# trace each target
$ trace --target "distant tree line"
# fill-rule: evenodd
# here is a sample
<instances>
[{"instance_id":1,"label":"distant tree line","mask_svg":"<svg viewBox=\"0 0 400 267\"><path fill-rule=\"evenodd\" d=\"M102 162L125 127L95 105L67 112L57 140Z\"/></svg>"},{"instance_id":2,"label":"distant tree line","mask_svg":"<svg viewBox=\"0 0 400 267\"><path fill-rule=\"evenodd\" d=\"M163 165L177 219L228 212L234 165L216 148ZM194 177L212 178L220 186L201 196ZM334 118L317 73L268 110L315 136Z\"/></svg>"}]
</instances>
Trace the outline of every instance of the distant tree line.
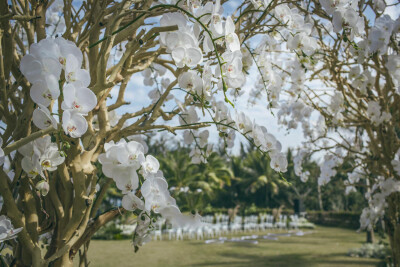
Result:
<instances>
[{"instance_id":1,"label":"distant tree line","mask_svg":"<svg viewBox=\"0 0 400 267\"><path fill-rule=\"evenodd\" d=\"M230 156L222 149L215 149L207 159L208 163L195 164L191 163L190 147L184 146L177 141L149 138L149 153L156 155L166 178L171 188L171 193L176 199L183 211L191 211L195 210L201 213L209 205L216 209L221 208L229 209L239 205L241 210L249 208L253 206L272 209L281 207L287 210L294 209L295 202L300 200L306 210L341 211L361 212L367 203L364 198L363 186L360 184L360 190L346 194L344 182L347 178L346 164L337 168L337 174L329 184L319 188L317 180L321 171L317 163L317 158L306 158L303 164L303 171L310 171L310 179L304 183L295 175L293 163L293 152L291 148L287 150L288 171L283 174L284 179L270 167L270 159L257 152L255 147L242 145L238 155ZM103 208L107 209L119 204L120 193L111 185L107 193L108 197L103 203Z\"/></svg>"}]
</instances>

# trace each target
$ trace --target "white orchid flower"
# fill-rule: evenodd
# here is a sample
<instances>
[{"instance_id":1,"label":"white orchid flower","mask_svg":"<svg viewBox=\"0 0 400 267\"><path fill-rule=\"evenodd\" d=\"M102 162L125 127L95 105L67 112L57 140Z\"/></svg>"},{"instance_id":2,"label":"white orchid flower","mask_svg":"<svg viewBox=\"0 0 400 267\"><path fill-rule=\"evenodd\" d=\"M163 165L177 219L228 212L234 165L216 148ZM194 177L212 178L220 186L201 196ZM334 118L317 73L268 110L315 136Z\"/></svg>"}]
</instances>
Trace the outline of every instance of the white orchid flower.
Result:
<instances>
[{"instance_id":1,"label":"white orchid flower","mask_svg":"<svg viewBox=\"0 0 400 267\"><path fill-rule=\"evenodd\" d=\"M222 9L221 7L220 0L216 0L216 3L214 4L211 16L211 30L214 36L212 37L218 37L223 35L223 23L221 13Z\"/></svg>"},{"instance_id":2,"label":"white orchid flower","mask_svg":"<svg viewBox=\"0 0 400 267\"><path fill-rule=\"evenodd\" d=\"M343 15L341 11L339 10L335 10L333 13L332 19L333 29L336 33L341 31L342 30L343 22Z\"/></svg>"},{"instance_id":3,"label":"white orchid flower","mask_svg":"<svg viewBox=\"0 0 400 267\"><path fill-rule=\"evenodd\" d=\"M30 90L30 95L32 99L35 103L40 104L46 107L50 105L51 101L58 99L60 92L59 88L58 79L53 75L47 75L43 80L39 80L35 82L32 86Z\"/></svg>"},{"instance_id":4,"label":"white orchid flower","mask_svg":"<svg viewBox=\"0 0 400 267\"><path fill-rule=\"evenodd\" d=\"M240 50L240 42L238 37L236 33L235 32L235 25L231 17L229 16L228 16L225 23L225 41L227 46L231 52L232 52Z\"/></svg>"},{"instance_id":5,"label":"white orchid flower","mask_svg":"<svg viewBox=\"0 0 400 267\"><path fill-rule=\"evenodd\" d=\"M67 57L68 55L72 55L77 60L78 64L76 64L80 67L82 65L83 57L81 50L78 48L74 42L67 40L61 37L59 37L55 39L55 43L58 45L60 52L59 56L58 54L58 59L61 64L62 64L64 68L66 67Z\"/></svg>"},{"instance_id":6,"label":"white orchid flower","mask_svg":"<svg viewBox=\"0 0 400 267\"><path fill-rule=\"evenodd\" d=\"M69 135L74 138L78 138L82 136L87 130L88 126L86 119L78 112L73 110L65 110L62 117L62 126L66 134Z\"/></svg>"},{"instance_id":7,"label":"white orchid flower","mask_svg":"<svg viewBox=\"0 0 400 267\"><path fill-rule=\"evenodd\" d=\"M177 25L180 31L187 27L187 20L184 16L183 14L176 12L174 13L167 13L162 16L160 20L160 26L164 27L165 26L170 26ZM161 43L168 46L168 45L166 40L171 32L162 32L161 31L160 36Z\"/></svg>"},{"instance_id":8,"label":"white orchid flower","mask_svg":"<svg viewBox=\"0 0 400 267\"><path fill-rule=\"evenodd\" d=\"M40 156L46 152L49 148L53 147L57 147L57 145L51 142L51 137L48 135L45 136L37 139L32 142L33 153L39 156Z\"/></svg>"},{"instance_id":9,"label":"white orchid flower","mask_svg":"<svg viewBox=\"0 0 400 267\"><path fill-rule=\"evenodd\" d=\"M201 150L200 150L197 146L193 148L189 155L190 158L191 156L191 162L194 164L207 163L207 161L203 154Z\"/></svg>"},{"instance_id":10,"label":"white orchid flower","mask_svg":"<svg viewBox=\"0 0 400 267\"><path fill-rule=\"evenodd\" d=\"M310 56L314 53L318 46L318 45L314 38L310 38L306 33L302 32L293 36L289 36L287 44L287 48L293 50L299 49L307 55Z\"/></svg>"},{"instance_id":11,"label":"white orchid flower","mask_svg":"<svg viewBox=\"0 0 400 267\"><path fill-rule=\"evenodd\" d=\"M99 161L102 165L102 170L105 176L110 177L108 178L113 178L114 174L114 171L120 163L117 158L119 150L116 146L110 147L106 147L107 143L105 146L106 153L100 154L98 158Z\"/></svg>"},{"instance_id":12,"label":"white orchid flower","mask_svg":"<svg viewBox=\"0 0 400 267\"><path fill-rule=\"evenodd\" d=\"M31 142L23 146L18 149L18 152L24 156L25 157L32 157L32 156L34 153L33 146L33 142Z\"/></svg>"},{"instance_id":13,"label":"white orchid flower","mask_svg":"<svg viewBox=\"0 0 400 267\"><path fill-rule=\"evenodd\" d=\"M38 127L40 129L45 129L51 126L55 129L57 129L57 122L48 109L48 108L40 104L38 104L39 108L34 110L32 120L33 118L33 122L37 128Z\"/></svg>"},{"instance_id":14,"label":"white orchid flower","mask_svg":"<svg viewBox=\"0 0 400 267\"><path fill-rule=\"evenodd\" d=\"M243 133L249 133L251 132L253 128L253 124L248 116L247 116L242 112L236 114L236 123L238 130L242 132Z\"/></svg>"},{"instance_id":15,"label":"white orchid flower","mask_svg":"<svg viewBox=\"0 0 400 267\"><path fill-rule=\"evenodd\" d=\"M97 100L96 96L90 89L83 87L77 87L72 84L69 84L64 87L63 91L64 95L64 100L62 104L62 109L67 110L72 110L79 113L83 115L87 115L97 104Z\"/></svg>"},{"instance_id":16,"label":"white orchid flower","mask_svg":"<svg viewBox=\"0 0 400 267\"><path fill-rule=\"evenodd\" d=\"M179 86L184 89L195 92L200 95L202 94L203 82L201 77L194 72L193 71L189 71L181 74L178 79Z\"/></svg>"},{"instance_id":17,"label":"white orchid flower","mask_svg":"<svg viewBox=\"0 0 400 267\"><path fill-rule=\"evenodd\" d=\"M279 142L277 140L272 134L268 133L264 133L265 142L263 148L267 151L271 151L276 150L274 151L279 151L281 150L281 146Z\"/></svg>"},{"instance_id":18,"label":"white orchid flower","mask_svg":"<svg viewBox=\"0 0 400 267\"><path fill-rule=\"evenodd\" d=\"M41 168L39 161L39 156L35 154L31 157L24 157L21 162L21 166L23 170L27 173L29 177L36 177L37 175L42 173Z\"/></svg>"},{"instance_id":19,"label":"white orchid flower","mask_svg":"<svg viewBox=\"0 0 400 267\"><path fill-rule=\"evenodd\" d=\"M230 52L225 52L222 56L222 57L226 63L223 67L223 71L226 76L226 82L229 88L237 88L241 87L244 83L245 81L245 77L242 70L243 69L242 56L240 50L236 50L238 51ZM216 72L217 76L220 75L220 69L218 68L216 69L217 73Z\"/></svg>"},{"instance_id":20,"label":"white orchid flower","mask_svg":"<svg viewBox=\"0 0 400 267\"><path fill-rule=\"evenodd\" d=\"M42 196L46 196L48 193L50 189L49 186L48 182L47 182L43 180L42 180L38 182L35 187L39 191Z\"/></svg>"},{"instance_id":21,"label":"white orchid flower","mask_svg":"<svg viewBox=\"0 0 400 267\"><path fill-rule=\"evenodd\" d=\"M145 200L145 204L146 210L153 210L157 213L158 208L166 204L167 199L169 199L170 195L169 196L168 185L164 178L154 178L152 179L147 179L143 184L141 188L141 192Z\"/></svg>"},{"instance_id":22,"label":"white orchid flower","mask_svg":"<svg viewBox=\"0 0 400 267\"><path fill-rule=\"evenodd\" d=\"M43 170L52 171L57 170L57 166L63 163L65 159L63 155L58 151L57 145L51 142L51 137L47 135L47 136L37 139L32 142L25 145L18 149L18 152L24 156L21 163L23 170L27 173L29 177L34 177L40 174L43 178L44 176Z\"/></svg>"},{"instance_id":23,"label":"white orchid flower","mask_svg":"<svg viewBox=\"0 0 400 267\"><path fill-rule=\"evenodd\" d=\"M122 199L122 207L127 210L132 211L136 210L137 209L144 210L144 203L141 199L136 196L134 192L128 192Z\"/></svg>"},{"instance_id":24,"label":"white orchid flower","mask_svg":"<svg viewBox=\"0 0 400 267\"><path fill-rule=\"evenodd\" d=\"M172 52L172 57L174 60L178 68L182 68L185 66L191 67L195 67L203 61L203 56L201 51L199 48L193 47L188 48L182 47L176 47Z\"/></svg>"},{"instance_id":25,"label":"white orchid flower","mask_svg":"<svg viewBox=\"0 0 400 267\"><path fill-rule=\"evenodd\" d=\"M204 35L203 44L203 50L205 54L207 54L212 51L214 50L214 46L210 37L208 33L206 32L202 35Z\"/></svg>"},{"instance_id":26,"label":"white orchid flower","mask_svg":"<svg viewBox=\"0 0 400 267\"><path fill-rule=\"evenodd\" d=\"M130 141L123 147L126 149L119 149L118 153L117 158L120 163L125 166L130 166L136 170L140 168L141 164L145 161L144 152L144 148L142 144L138 142L134 141Z\"/></svg>"},{"instance_id":27,"label":"white orchid flower","mask_svg":"<svg viewBox=\"0 0 400 267\"><path fill-rule=\"evenodd\" d=\"M158 178L148 179L143 183L141 190L143 196L147 201L147 198L157 195L162 194L165 192L168 192L168 185L167 180L166 182L164 178L156 177Z\"/></svg>"},{"instance_id":28,"label":"white orchid flower","mask_svg":"<svg viewBox=\"0 0 400 267\"><path fill-rule=\"evenodd\" d=\"M291 10L287 4L283 4L281 5L277 5L274 10L275 16L280 22L286 24L284 23L289 23L291 19L291 14L292 14Z\"/></svg>"},{"instance_id":29,"label":"white orchid flower","mask_svg":"<svg viewBox=\"0 0 400 267\"><path fill-rule=\"evenodd\" d=\"M270 0L263 0L265 1L259 0L251 0L252 3L256 9L265 8L269 5Z\"/></svg>"},{"instance_id":30,"label":"white orchid flower","mask_svg":"<svg viewBox=\"0 0 400 267\"><path fill-rule=\"evenodd\" d=\"M42 59L38 59L32 55L28 54L23 57L20 64L20 69L23 74L28 80L29 82L34 83L40 80L43 80L46 76L50 75L54 75L55 77L59 77L61 73L62 67L60 63L56 59L48 57Z\"/></svg>"},{"instance_id":31,"label":"white orchid flower","mask_svg":"<svg viewBox=\"0 0 400 267\"><path fill-rule=\"evenodd\" d=\"M158 161L155 157L151 155L147 155L145 160L142 164L143 172L144 175L153 173L153 174L158 172L160 165Z\"/></svg>"},{"instance_id":32,"label":"white orchid flower","mask_svg":"<svg viewBox=\"0 0 400 267\"><path fill-rule=\"evenodd\" d=\"M203 24L207 24L209 23L211 18L211 14L213 13L214 6L212 2L208 2L203 6L199 6L201 7L197 9L195 14L197 18L201 19L200 20Z\"/></svg>"},{"instance_id":33,"label":"white orchid flower","mask_svg":"<svg viewBox=\"0 0 400 267\"><path fill-rule=\"evenodd\" d=\"M114 176L112 177L116 183L117 188L121 190L123 194L133 191L137 189L139 185L139 179L136 170L130 167L119 167L114 169Z\"/></svg>"},{"instance_id":34,"label":"white orchid flower","mask_svg":"<svg viewBox=\"0 0 400 267\"><path fill-rule=\"evenodd\" d=\"M184 142L184 143L188 145L193 143L194 139L193 134L190 130L185 130L183 134Z\"/></svg>"},{"instance_id":35,"label":"white orchid flower","mask_svg":"<svg viewBox=\"0 0 400 267\"><path fill-rule=\"evenodd\" d=\"M197 38L193 35L193 32L180 31L178 32L172 32L166 37L167 47L172 51L175 49L179 47L188 48L198 48L198 42Z\"/></svg>"},{"instance_id":36,"label":"white orchid flower","mask_svg":"<svg viewBox=\"0 0 400 267\"><path fill-rule=\"evenodd\" d=\"M179 119L179 120L182 126L183 125L199 122L199 117L194 106L191 106L187 109L183 110L183 113Z\"/></svg>"},{"instance_id":37,"label":"white orchid flower","mask_svg":"<svg viewBox=\"0 0 400 267\"><path fill-rule=\"evenodd\" d=\"M284 154L279 152L277 153L270 153L271 159L270 165L272 169L273 169L278 172L286 172L287 170L288 163L286 158Z\"/></svg>"},{"instance_id":38,"label":"white orchid flower","mask_svg":"<svg viewBox=\"0 0 400 267\"><path fill-rule=\"evenodd\" d=\"M65 161L65 157L58 150L57 146L53 146L48 149L47 149L44 154L41 155L39 159L40 163L41 166L43 170L54 171L58 168L56 167L61 164Z\"/></svg>"},{"instance_id":39,"label":"white orchid flower","mask_svg":"<svg viewBox=\"0 0 400 267\"><path fill-rule=\"evenodd\" d=\"M140 161L141 155L141 150L144 149L141 145L134 144L138 142L131 141L133 142L128 146L126 142L121 142L117 144L106 144L105 149L107 152L99 155L99 161L102 165L102 170L105 175L115 180L117 187L125 193L135 190L138 188L139 181L138 176L136 171L140 163L136 162L136 160Z\"/></svg>"},{"instance_id":40,"label":"white orchid flower","mask_svg":"<svg viewBox=\"0 0 400 267\"><path fill-rule=\"evenodd\" d=\"M201 148L202 148L207 145L208 142L209 132L208 130L205 130L201 132L200 133L198 137L199 137L199 143L198 143Z\"/></svg>"},{"instance_id":41,"label":"white orchid flower","mask_svg":"<svg viewBox=\"0 0 400 267\"><path fill-rule=\"evenodd\" d=\"M89 72L85 69L81 69L81 63L77 57L71 54L68 54L66 58L65 73L65 77L67 82L70 83L76 83L80 84L80 86L84 87L88 87L91 81Z\"/></svg>"},{"instance_id":42,"label":"white orchid flower","mask_svg":"<svg viewBox=\"0 0 400 267\"><path fill-rule=\"evenodd\" d=\"M38 43L33 43L30 47L30 54L39 60L41 60L44 58L52 58L57 61L60 55L60 49L58 45L54 41L54 39L49 38L47 39L43 39Z\"/></svg>"},{"instance_id":43,"label":"white orchid flower","mask_svg":"<svg viewBox=\"0 0 400 267\"><path fill-rule=\"evenodd\" d=\"M254 124L252 132L252 135L255 145L258 146L266 147L265 140L265 135L267 132L266 128L258 125L256 124Z\"/></svg>"}]
</instances>

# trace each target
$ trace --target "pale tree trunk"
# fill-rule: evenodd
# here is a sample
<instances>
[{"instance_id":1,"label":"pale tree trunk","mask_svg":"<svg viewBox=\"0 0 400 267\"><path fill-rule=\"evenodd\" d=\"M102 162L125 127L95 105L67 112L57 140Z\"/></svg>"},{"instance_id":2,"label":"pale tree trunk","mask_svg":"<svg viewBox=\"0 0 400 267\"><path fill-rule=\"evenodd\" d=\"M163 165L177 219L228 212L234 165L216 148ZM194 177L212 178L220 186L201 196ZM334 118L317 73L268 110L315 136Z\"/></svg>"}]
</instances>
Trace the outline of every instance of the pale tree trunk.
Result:
<instances>
[{"instance_id":1,"label":"pale tree trunk","mask_svg":"<svg viewBox=\"0 0 400 267\"><path fill-rule=\"evenodd\" d=\"M90 242L90 240L84 244L83 249L82 247L79 251L79 267L87 267L89 266L88 257L87 259L87 254Z\"/></svg>"},{"instance_id":2,"label":"pale tree trunk","mask_svg":"<svg viewBox=\"0 0 400 267\"><path fill-rule=\"evenodd\" d=\"M323 210L323 205L322 198L321 189L320 185L317 186L318 192L318 197L319 207L322 212Z\"/></svg>"},{"instance_id":3,"label":"pale tree trunk","mask_svg":"<svg viewBox=\"0 0 400 267\"><path fill-rule=\"evenodd\" d=\"M21 247L22 246L18 246L16 250L17 254L15 258L16 258L15 265L11 266L24 267L30 266L35 267L47 267L47 266L41 257L41 251L39 247L35 248L32 254L32 255Z\"/></svg>"},{"instance_id":4,"label":"pale tree trunk","mask_svg":"<svg viewBox=\"0 0 400 267\"><path fill-rule=\"evenodd\" d=\"M368 230L370 229L367 229L366 236L366 242L369 243L374 243L374 229ZM369 194L371 190L370 187L370 183L369 179L366 179L367 191Z\"/></svg>"},{"instance_id":5,"label":"pale tree trunk","mask_svg":"<svg viewBox=\"0 0 400 267\"><path fill-rule=\"evenodd\" d=\"M70 256L68 252L61 257L55 261L53 266L56 267L73 267L73 259L70 259Z\"/></svg>"},{"instance_id":6,"label":"pale tree trunk","mask_svg":"<svg viewBox=\"0 0 400 267\"><path fill-rule=\"evenodd\" d=\"M375 241L374 231L373 229L371 230L367 230L366 235L366 242L369 243L374 243Z\"/></svg>"},{"instance_id":7,"label":"pale tree trunk","mask_svg":"<svg viewBox=\"0 0 400 267\"><path fill-rule=\"evenodd\" d=\"M393 266L398 267L400 266L400 193L393 193L388 200L388 210L385 217L386 229L389 238L390 244L392 251Z\"/></svg>"}]
</instances>

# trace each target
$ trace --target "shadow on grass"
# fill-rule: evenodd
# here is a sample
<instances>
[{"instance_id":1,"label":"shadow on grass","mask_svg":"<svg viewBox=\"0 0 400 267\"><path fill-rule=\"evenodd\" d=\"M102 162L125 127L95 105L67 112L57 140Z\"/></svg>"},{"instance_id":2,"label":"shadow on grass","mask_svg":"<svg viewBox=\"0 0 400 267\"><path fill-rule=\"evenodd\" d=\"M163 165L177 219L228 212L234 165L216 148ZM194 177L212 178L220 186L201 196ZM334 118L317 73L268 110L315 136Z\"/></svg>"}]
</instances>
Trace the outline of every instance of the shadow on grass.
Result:
<instances>
[{"instance_id":1,"label":"shadow on grass","mask_svg":"<svg viewBox=\"0 0 400 267\"><path fill-rule=\"evenodd\" d=\"M272 244L275 242L280 244L280 245L284 244L305 245L313 245L317 246L325 243L327 242L322 240L316 239L308 239L310 238L304 239L299 239L302 237L294 237L283 239L285 238L280 238L280 240L278 236L278 240L274 241L275 240L261 239L257 239L260 241L264 243ZM340 238L329 238L329 242L333 244L336 243L347 243L347 240L344 240ZM350 241L353 243L362 245L366 242L360 241Z\"/></svg>"},{"instance_id":2,"label":"shadow on grass","mask_svg":"<svg viewBox=\"0 0 400 267\"><path fill-rule=\"evenodd\" d=\"M199 263L190 265L191 266L232 266L236 267L243 266L251 267L264 266L287 266L306 267L323 265L338 266L378 266L378 262L371 260L366 260L361 263L358 259L354 259L350 257L347 259L339 259L335 260L329 258L337 256L345 256L339 253L327 255L326 256L322 255L320 257L316 258L307 257L307 254L299 254L269 255L262 256L250 255L243 253L228 253L224 252L219 254L224 260L219 261ZM231 258L233 260L226 259L227 258Z\"/></svg>"}]
</instances>

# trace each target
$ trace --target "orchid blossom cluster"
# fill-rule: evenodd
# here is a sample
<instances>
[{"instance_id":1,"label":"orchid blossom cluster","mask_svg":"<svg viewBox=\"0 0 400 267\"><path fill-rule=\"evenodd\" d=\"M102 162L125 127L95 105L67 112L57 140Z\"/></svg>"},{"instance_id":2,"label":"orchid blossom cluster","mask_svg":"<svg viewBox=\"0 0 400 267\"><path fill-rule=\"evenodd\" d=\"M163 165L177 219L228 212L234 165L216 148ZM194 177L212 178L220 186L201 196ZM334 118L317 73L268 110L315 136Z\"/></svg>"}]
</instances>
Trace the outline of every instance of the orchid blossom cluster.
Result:
<instances>
[{"instance_id":1,"label":"orchid blossom cluster","mask_svg":"<svg viewBox=\"0 0 400 267\"><path fill-rule=\"evenodd\" d=\"M85 69L81 69L83 58L82 51L72 42L59 37L55 39L44 39L37 43L31 45L29 53L22 58L20 66L21 71L31 84L30 95L33 101L40 107L33 112L33 123L40 129L44 129L51 126L57 129L57 122L52 115L48 107L51 106L54 101L58 100L62 89L63 100L61 104L62 120L62 126L66 134L74 138L80 137L86 132L88 125L84 117L96 106L97 102L96 96L88 87L90 83L90 77L89 72ZM65 83L61 90L60 86L64 81ZM63 71L64 77L60 77Z\"/></svg>"},{"instance_id":2,"label":"orchid blossom cluster","mask_svg":"<svg viewBox=\"0 0 400 267\"><path fill-rule=\"evenodd\" d=\"M56 34L61 34L65 32L66 28L64 16L62 16L64 6L64 2L61 0L55 0L50 7L46 12L46 24L48 24L49 25L47 29L50 35L52 36Z\"/></svg>"},{"instance_id":3,"label":"orchid blossom cluster","mask_svg":"<svg viewBox=\"0 0 400 267\"><path fill-rule=\"evenodd\" d=\"M63 152L59 150L57 144L51 142L51 137L47 135L41 138L37 139L32 142L25 145L18 149L18 152L24 156L21 162L22 167L29 177L34 178L38 175L43 179L37 183L36 187L42 195L46 195L49 190L49 185L45 173L47 171L53 171L57 170L57 167L65 161L65 157Z\"/></svg>"},{"instance_id":4,"label":"orchid blossom cluster","mask_svg":"<svg viewBox=\"0 0 400 267\"><path fill-rule=\"evenodd\" d=\"M383 111L381 111L381 108L378 102L374 101L369 101L371 102L368 102L367 114L373 124L378 125L382 123L389 122L391 118L391 114L387 112Z\"/></svg>"},{"instance_id":5,"label":"orchid blossom cluster","mask_svg":"<svg viewBox=\"0 0 400 267\"><path fill-rule=\"evenodd\" d=\"M221 2L217 0L215 4L208 2L204 7L192 5L187 6L178 4L189 13L188 17L181 13L164 14L160 21L161 26L177 25L179 30L160 34L161 44L165 46L178 68L193 68L180 73L178 80L178 86L192 96L188 99L203 106L208 106L213 122L224 139L226 148L233 148L236 132L239 132L251 140L265 153L269 153L271 160L271 167L276 171L285 172L287 167L287 159L281 151L281 145L272 134L268 133L265 127L261 127L254 123L242 112L237 121L233 120L227 104L228 100L225 94L229 88L231 95L237 96L243 93L239 89L246 81L244 71L252 65L251 55L247 50L241 51L239 38L235 32L235 24L230 16L223 20ZM184 144L196 143L190 154L193 163L207 163L206 159L212 150L212 146L207 143L209 135L208 130L184 130ZM197 124L201 121L194 105L190 107L176 99L175 100L181 112L179 119L181 126ZM221 54L216 54L218 60L210 60L204 63L201 72L197 70L197 66L203 63L206 54L214 50L217 45L225 45L226 51ZM156 77L160 78L165 74L165 70L158 67L144 72L146 78L145 83L149 85L153 84ZM155 101L167 90L169 78L161 78L161 89L156 88L148 94ZM217 101L216 96L222 90L225 95L225 101Z\"/></svg>"},{"instance_id":6,"label":"orchid blossom cluster","mask_svg":"<svg viewBox=\"0 0 400 267\"><path fill-rule=\"evenodd\" d=\"M389 181L399 174L398 137L394 135L383 138L390 144L379 144L382 133L393 133L392 127L398 123L397 108L399 89L399 69L398 42L400 21L387 13L388 1L375 1L371 3L347 0L342 1L330 0L322 0L318 2L279 4L274 9L269 22L281 22L255 46L250 44L248 48L254 58L259 75L258 81L251 95L257 100L266 93L269 108L277 109L279 123L288 129L296 129L301 125L307 145L295 157L295 172L302 181L307 181L307 176L301 172L301 164L305 156L317 151L327 151L321 162L319 181L320 186L326 184L337 174L336 167L351 159L355 159L354 172L349 173L349 179L345 182L347 194L357 189L357 183L365 183L369 179L375 185L375 177L383 175ZM386 153L384 166L377 171L370 162L379 158ZM261 10L268 7L271 1L252 1L255 8ZM381 205L374 205L379 206L377 215L382 216L385 208ZM360 176L358 166L370 169ZM368 7L374 12L371 17L365 11ZM382 194L386 199L390 194ZM371 201L371 208L376 201ZM394 149L385 150L388 146ZM372 224L377 220L369 220ZM391 161L391 165L386 164Z\"/></svg>"},{"instance_id":7,"label":"orchid blossom cluster","mask_svg":"<svg viewBox=\"0 0 400 267\"><path fill-rule=\"evenodd\" d=\"M278 172L286 172L288 164L280 143L265 127L258 125L243 113L238 113L235 121L231 116L228 95L239 96L244 93L240 89L246 81L245 75L252 65L252 56L246 49L242 49L240 39L236 33L236 24L232 17L223 18L223 9L219 1L207 3L203 6L178 1L166 4L177 8L180 12L165 13L160 20L160 27L177 26L179 30L160 32L159 43L171 57L177 69L177 85L189 95L183 102L169 93L175 84L166 76L167 68L155 61L142 71L145 85L158 87L148 93L155 106L161 98L165 101L174 99L178 107L180 125L184 128L202 123L197 110L202 109L204 118L205 109L209 114L220 135L224 139L226 148L233 148L237 131L253 143L264 153L268 153L271 158L271 167ZM61 37L44 39L31 45L30 52L23 57L20 64L21 72L31 84L30 95L37 108L34 110L32 119L35 126L42 130L51 127L58 131L62 128L67 136L74 138L83 138L89 127L92 133L101 132L99 121L99 114L88 116L98 103L98 99L92 90L88 88L91 82L90 74L82 65L84 57L80 49L72 42ZM98 156L104 175L114 180L118 189L124 194L122 204L125 209L138 213L138 226L135 235L135 245L140 245L145 241L153 224L155 212L177 224L199 224L199 216L183 216L169 192L167 183L160 170L158 160L150 155L144 156L145 150L143 144L127 136L128 143L123 139L116 143L112 141L104 145L105 153ZM44 136L22 147L18 150L24 157L22 161L23 170L32 178L40 175L43 179L36 184L36 188L44 196L48 193L49 187L46 172L56 170L65 160L63 142L53 143L51 136ZM212 151L212 145L208 143L209 131L193 128L184 132L184 143L189 144L196 143L190 154L193 163L207 163L207 157ZM57 0L47 12L50 36L66 28L63 19L56 20L56 15L65 7ZM108 125L115 129L125 130L131 127L125 117L120 115L113 110L107 112ZM123 54L130 45L126 42L114 55L114 61L122 60ZM291 10L294 19L290 25L299 25L301 18L295 14L297 10ZM113 63L110 56L106 66L113 68ZM217 100L220 92L224 94L224 101ZM283 9L276 14L281 17L287 10ZM301 41L293 42L306 42L307 37L303 36ZM305 32L299 28L298 32ZM58 120L52 116L59 116Z\"/></svg>"},{"instance_id":8,"label":"orchid blossom cluster","mask_svg":"<svg viewBox=\"0 0 400 267\"><path fill-rule=\"evenodd\" d=\"M149 238L148 234L153 224L152 223L156 218L154 214L160 214L164 218L168 219L174 225L182 227L190 225L195 226L201 224L199 215L190 216L186 216L182 214L177 206L174 198L170 195L167 182L161 170L159 170L160 165L157 159L151 155L145 156L145 148L141 143L134 141L128 141L122 140L117 143L112 142L105 144L105 153L99 155L99 161L102 165L102 172L108 177L113 179L118 187L124 195L122 199L122 205L126 210L138 213L137 227L134 236L134 245L139 246L146 242ZM141 186L139 191L139 183Z\"/></svg>"},{"instance_id":9,"label":"orchid blossom cluster","mask_svg":"<svg viewBox=\"0 0 400 267\"><path fill-rule=\"evenodd\" d=\"M302 165L301 167L303 159L308 155L306 154L308 154L306 150L299 150L297 154L293 158L294 170L296 175L299 176L302 182L307 182L309 178L310 173L307 171L303 172Z\"/></svg>"},{"instance_id":10,"label":"orchid blossom cluster","mask_svg":"<svg viewBox=\"0 0 400 267\"><path fill-rule=\"evenodd\" d=\"M345 187L346 185L345 194L347 195L351 193L351 192L355 192L357 191L356 186L361 180L368 176L368 174L365 168L366 167L356 167L356 168L352 170L352 172L347 173L347 175L348 179L344 181Z\"/></svg>"},{"instance_id":11,"label":"orchid blossom cluster","mask_svg":"<svg viewBox=\"0 0 400 267\"><path fill-rule=\"evenodd\" d=\"M227 148L233 148L236 131L254 142L261 151L270 155L271 159L271 167L278 172L285 172L287 168L287 158L281 151L282 147L279 141L263 127L258 125L242 112L237 114L236 120L233 119L226 101L216 101L218 91L226 92L229 88L233 93L245 83L244 67L251 67L250 53L241 53L239 37L235 34L235 24L230 16L223 20L221 4L217 0L215 4L209 2L203 7L178 5L191 14L181 13L168 13L163 15L160 21L160 26L164 27L178 25L178 31L160 32L160 42L171 56L178 68L182 70L179 75L177 81L180 88L188 92L189 98L183 103L175 97L176 103L180 112L179 121L182 127L201 123L196 106L200 104L209 110L213 121L224 140ZM134 237L135 246L140 245L148 239L148 231L152 228L154 213L158 213L178 225L199 224L198 215L186 217L181 214L174 199L169 194L167 183L160 170L158 160L150 155L144 156L143 145L135 141L126 142L122 140L117 143L106 143L105 148L105 153L99 156L99 161L102 165L103 173L114 180L117 186L124 194L122 204L125 209L138 213L138 225ZM167 70L154 62L149 68L142 72L145 86L158 86L149 92L150 99L155 103L170 90L171 83L169 78L165 76ZM208 143L209 131L192 129L183 131L184 144L196 143L190 154L193 163L207 163L207 157L212 150L212 145ZM204 62L205 54L215 51L215 45L224 45L228 50L221 54L217 54L217 62L211 60ZM174 99L169 94L164 101ZM202 65L202 71L197 70L198 65ZM189 101L196 103L196 105L188 105Z\"/></svg>"},{"instance_id":12,"label":"orchid blossom cluster","mask_svg":"<svg viewBox=\"0 0 400 267\"><path fill-rule=\"evenodd\" d=\"M277 116L280 124L285 125L289 129L297 129L299 123L302 127L304 136L318 136L322 135L325 131L325 125L321 122L317 124L311 126L308 122L311 115L312 109L308 106L301 100L297 100L289 103L282 103L278 112Z\"/></svg>"},{"instance_id":13,"label":"orchid blossom cluster","mask_svg":"<svg viewBox=\"0 0 400 267\"><path fill-rule=\"evenodd\" d=\"M367 192L365 196L369 203L369 207L363 209L360 219L360 228L363 229L367 228L369 229L373 229L373 227L380 218L382 218L385 213L385 209L387 208L387 204L386 200L389 195L396 192L400 192L400 182L392 178L386 179L382 177L378 177L378 182L374 184L370 192Z\"/></svg>"},{"instance_id":14,"label":"orchid blossom cluster","mask_svg":"<svg viewBox=\"0 0 400 267\"><path fill-rule=\"evenodd\" d=\"M365 26L363 17L360 17L357 12L358 6L358 1L347 1L325 0L321 0L320 3L327 13L327 14L332 16L333 31L337 33L341 31L343 27L351 29L351 33L356 36L362 34Z\"/></svg>"},{"instance_id":15,"label":"orchid blossom cluster","mask_svg":"<svg viewBox=\"0 0 400 267\"><path fill-rule=\"evenodd\" d=\"M320 185L324 185L328 183L331 179L334 175L335 176L337 172L334 168L343 162L342 161L342 160L334 155L330 154L327 154L324 156L324 160L320 168L321 172L319 177L318 180L318 184Z\"/></svg>"}]
</instances>

